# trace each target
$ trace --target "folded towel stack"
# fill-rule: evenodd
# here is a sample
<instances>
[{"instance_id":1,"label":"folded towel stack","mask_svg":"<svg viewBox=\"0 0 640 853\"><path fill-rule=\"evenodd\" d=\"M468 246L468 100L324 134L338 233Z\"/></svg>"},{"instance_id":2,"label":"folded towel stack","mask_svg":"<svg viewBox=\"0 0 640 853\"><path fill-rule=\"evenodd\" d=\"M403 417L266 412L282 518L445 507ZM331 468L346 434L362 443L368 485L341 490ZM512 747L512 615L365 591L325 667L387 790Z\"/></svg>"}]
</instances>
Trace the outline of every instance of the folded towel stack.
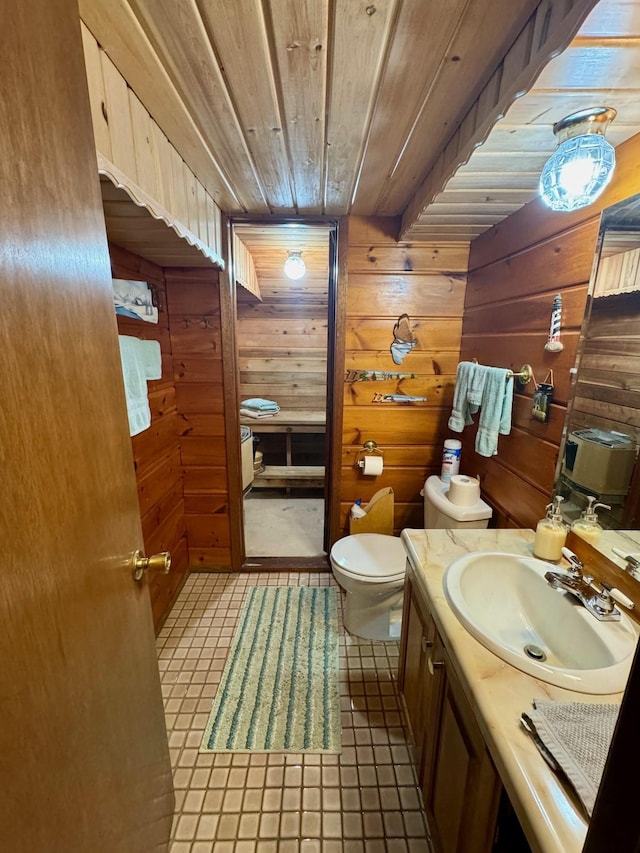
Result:
<instances>
[{"instance_id":1,"label":"folded towel stack","mask_svg":"<svg viewBox=\"0 0 640 853\"><path fill-rule=\"evenodd\" d=\"M618 715L619 706L614 704L594 704L574 702L566 703L534 700L535 710L522 714L522 724L532 737L545 760L552 768L569 782L582 803L588 815L592 813Z\"/></svg>"},{"instance_id":2,"label":"folded towel stack","mask_svg":"<svg viewBox=\"0 0 640 853\"><path fill-rule=\"evenodd\" d=\"M252 398L241 402L240 415L257 419L262 418L271 417L279 413L280 407L276 402L260 398Z\"/></svg>"}]
</instances>

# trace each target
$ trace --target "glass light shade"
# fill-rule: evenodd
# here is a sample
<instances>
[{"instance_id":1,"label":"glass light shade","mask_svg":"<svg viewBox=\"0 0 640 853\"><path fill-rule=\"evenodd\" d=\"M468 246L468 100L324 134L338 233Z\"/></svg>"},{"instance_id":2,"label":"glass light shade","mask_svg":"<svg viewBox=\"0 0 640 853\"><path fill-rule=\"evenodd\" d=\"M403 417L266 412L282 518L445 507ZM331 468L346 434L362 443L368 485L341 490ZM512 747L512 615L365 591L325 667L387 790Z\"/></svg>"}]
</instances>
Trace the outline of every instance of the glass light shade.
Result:
<instances>
[{"instance_id":1,"label":"glass light shade","mask_svg":"<svg viewBox=\"0 0 640 853\"><path fill-rule=\"evenodd\" d=\"M589 133L585 135L574 136L562 142L545 164L540 178L539 189L542 199L552 210L568 212L590 205L603 191L611 179L615 165L615 150L600 133Z\"/></svg>"},{"instance_id":2,"label":"glass light shade","mask_svg":"<svg viewBox=\"0 0 640 853\"><path fill-rule=\"evenodd\" d=\"M306 266L300 255L300 252L291 252L284 265L284 272L287 277L293 280L301 279L306 274Z\"/></svg>"}]
</instances>

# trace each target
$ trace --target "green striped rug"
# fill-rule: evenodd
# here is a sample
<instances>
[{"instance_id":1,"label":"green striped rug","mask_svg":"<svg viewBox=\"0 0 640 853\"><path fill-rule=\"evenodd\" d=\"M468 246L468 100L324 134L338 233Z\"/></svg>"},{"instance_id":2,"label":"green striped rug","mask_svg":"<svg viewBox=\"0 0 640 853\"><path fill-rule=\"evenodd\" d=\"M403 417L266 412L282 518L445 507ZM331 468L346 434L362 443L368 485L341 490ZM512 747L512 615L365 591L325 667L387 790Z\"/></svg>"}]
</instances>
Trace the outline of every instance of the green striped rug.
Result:
<instances>
[{"instance_id":1,"label":"green striped rug","mask_svg":"<svg viewBox=\"0 0 640 853\"><path fill-rule=\"evenodd\" d=\"M251 589L244 605L199 752L340 752L341 734L338 675L337 590L329 588L294 587L256 587Z\"/></svg>"}]
</instances>

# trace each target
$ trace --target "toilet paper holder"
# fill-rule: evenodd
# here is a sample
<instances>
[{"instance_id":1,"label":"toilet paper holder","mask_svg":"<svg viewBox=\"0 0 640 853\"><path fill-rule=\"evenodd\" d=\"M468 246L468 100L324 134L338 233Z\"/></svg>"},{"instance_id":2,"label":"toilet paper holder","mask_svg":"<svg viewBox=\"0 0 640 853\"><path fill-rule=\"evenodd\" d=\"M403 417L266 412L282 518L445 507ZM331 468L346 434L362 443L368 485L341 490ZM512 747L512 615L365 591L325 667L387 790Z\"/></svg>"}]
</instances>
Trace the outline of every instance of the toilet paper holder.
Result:
<instances>
[{"instance_id":1,"label":"toilet paper holder","mask_svg":"<svg viewBox=\"0 0 640 853\"><path fill-rule=\"evenodd\" d=\"M384 456L384 452L378 448L377 442L373 440L368 440L364 442L362 449L357 450L354 466L356 468L364 468L364 455L368 454Z\"/></svg>"}]
</instances>

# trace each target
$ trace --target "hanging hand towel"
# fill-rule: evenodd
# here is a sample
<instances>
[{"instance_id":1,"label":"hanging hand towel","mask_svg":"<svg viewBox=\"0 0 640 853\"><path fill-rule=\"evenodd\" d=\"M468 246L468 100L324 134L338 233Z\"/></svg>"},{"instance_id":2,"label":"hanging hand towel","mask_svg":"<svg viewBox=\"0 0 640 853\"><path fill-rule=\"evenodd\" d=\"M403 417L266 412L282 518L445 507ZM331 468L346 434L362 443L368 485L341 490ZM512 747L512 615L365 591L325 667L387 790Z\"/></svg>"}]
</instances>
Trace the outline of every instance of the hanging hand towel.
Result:
<instances>
[{"instance_id":1,"label":"hanging hand towel","mask_svg":"<svg viewBox=\"0 0 640 853\"><path fill-rule=\"evenodd\" d=\"M138 338L127 336L119 336L120 351L128 417L131 437L149 428L151 421L151 415L147 395L147 370L138 344L142 343Z\"/></svg>"},{"instance_id":2,"label":"hanging hand towel","mask_svg":"<svg viewBox=\"0 0 640 853\"><path fill-rule=\"evenodd\" d=\"M500 368L494 368L486 367L487 374L482 396L481 409L478 431L476 437L475 449L478 454L485 457L490 457L497 454L498 438L499 434L506 435L510 433L511 429L512 400L513 396L513 378L508 370Z\"/></svg>"},{"instance_id":3,"label":"hanging hand towel","mask_svg":"<svg viewBox=\"0 0 640 853\"><path fill-rule=\"evenodd\" d=\"M472 374L470 382L467 391L467 401L469 405L469 410L471 414L477 412L481 405L487 378L492 368L487 367L478 364L474 364L475 369Z\"/></svg>"},{"instance_id":4,"label":"hanging hand towel","mask_svg":"<svg viewBox=\"0 0 640 853\"><path fill-rule=\"evenodd\" d=\"M457 367L453 406L448 425L451 430L457 432L462 432L465 427L473 423L471 415L478 410L478 405L471 401L475 398L473 389L478 387L474 383L475 372L480 366L472 362L460 362Z\"/></svg>"}]
</instances>

